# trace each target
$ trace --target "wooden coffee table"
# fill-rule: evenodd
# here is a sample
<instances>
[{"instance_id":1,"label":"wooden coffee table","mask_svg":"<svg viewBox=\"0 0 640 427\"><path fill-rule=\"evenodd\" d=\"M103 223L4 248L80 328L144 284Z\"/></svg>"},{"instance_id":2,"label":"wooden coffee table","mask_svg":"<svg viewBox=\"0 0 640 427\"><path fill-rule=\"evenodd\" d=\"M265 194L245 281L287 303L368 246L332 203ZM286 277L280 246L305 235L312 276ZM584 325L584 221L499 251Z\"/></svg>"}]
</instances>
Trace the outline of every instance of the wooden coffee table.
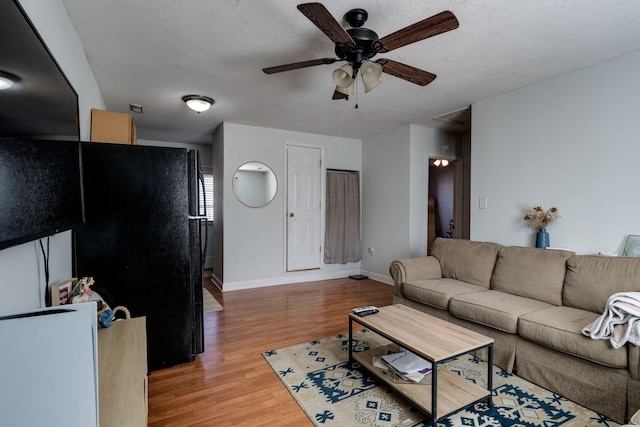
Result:
<instances>
[{"instance_id":1,"label":"wooden coffee table","mask_svg":"<svg viewBox=\"0 0 640 427\"><path fill-rule=\"evenodd\" d=\"M378 313L363 317L349 313L349 359L351 363L355 361L407 399L418 408L431 416L433 426L441 418L484 399L491 406L493 352L493 339L400 304L380 308ZM416 354L432 363L432 371L419 383L398 382L373 365L373 357L380 354L380 350L375 348L360 352L353 352L353 322L363 326ZM487 387L486 389L448 370L443 364L463 355L484 348L488 349Z\"/></svg>"}]
</instances>

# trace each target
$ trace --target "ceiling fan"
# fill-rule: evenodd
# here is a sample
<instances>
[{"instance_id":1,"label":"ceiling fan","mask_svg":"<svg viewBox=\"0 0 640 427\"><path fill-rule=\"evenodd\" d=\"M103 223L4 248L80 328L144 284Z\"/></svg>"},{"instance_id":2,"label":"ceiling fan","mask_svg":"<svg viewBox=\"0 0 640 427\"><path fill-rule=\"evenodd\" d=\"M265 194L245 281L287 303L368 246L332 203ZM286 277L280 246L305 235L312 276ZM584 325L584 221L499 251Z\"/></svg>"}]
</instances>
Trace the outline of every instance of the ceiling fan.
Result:
<instances>
[{"instance_id":1,"label":"ceiling fan","mask_svg":"<svg viewBox=\"0 0 640 427\"><path fill-rule=\"evenodd\" d=\"M333 99L347 99L352 92L358 72L360 71L366 92L379 84L379 78L382 72L422 86L429 84L436 78L435 74L398 62L385 58L370 60L379 53L384 53L433 36L459 28L459 23L453 12L445 11L411 25L381 38L373 31L363 27L369 15L364 9L353 9L346 13L345 19L352 28L345 30L321 3L303 3L296 7L325 34L335 45L335 53L338 58L323 58L292 63L262 69L267 74L271 74L342 61L348 62L333 72L333 78L336 83Z\"/></svg>"}]
</instances>

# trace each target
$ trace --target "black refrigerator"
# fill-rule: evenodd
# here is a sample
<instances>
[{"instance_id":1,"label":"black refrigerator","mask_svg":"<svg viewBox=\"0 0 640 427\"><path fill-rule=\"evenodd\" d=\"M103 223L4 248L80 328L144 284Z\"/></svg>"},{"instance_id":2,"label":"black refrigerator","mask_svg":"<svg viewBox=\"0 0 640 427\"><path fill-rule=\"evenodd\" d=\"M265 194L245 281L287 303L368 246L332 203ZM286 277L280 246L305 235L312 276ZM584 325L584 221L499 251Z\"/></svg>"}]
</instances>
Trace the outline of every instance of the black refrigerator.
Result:
<instances>
[{"instance_id":1,"label":"black refrigerator","mask_svg":"<svg viewBox=\"0 0 640 427\"><path fill-rule=\"evenodd\" d=\"M95 281L94 289L113 307L121 305L126 307L133 317L146 316L147 331L148 367L151 371L193 361L196 354L204 351L202 269L206 248L202 249L202 228L206 226L206 213L200 210L199 190L203 184L197 150L88 142L82 144L82 161L86 223L73 231L74 271L77 277L92 276Z\"/></svg>"}]
</instances>

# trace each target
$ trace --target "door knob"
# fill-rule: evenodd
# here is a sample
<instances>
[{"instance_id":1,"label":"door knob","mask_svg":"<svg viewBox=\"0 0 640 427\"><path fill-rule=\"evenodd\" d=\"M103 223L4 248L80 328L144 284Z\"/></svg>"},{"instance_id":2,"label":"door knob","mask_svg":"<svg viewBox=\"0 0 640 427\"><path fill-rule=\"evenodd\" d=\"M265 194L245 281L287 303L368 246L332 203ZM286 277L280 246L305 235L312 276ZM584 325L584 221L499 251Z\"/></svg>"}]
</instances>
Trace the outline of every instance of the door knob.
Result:
<instances>
[{"instance_id":1,"label":"door knob","mask_svg":"<svg viewBox=\"0 0 640 427\"><path fill-rule=\"evenodd\" d=\"M294 213L289 213L289 217L294 217Z\"/></svg>"}]
</instances>

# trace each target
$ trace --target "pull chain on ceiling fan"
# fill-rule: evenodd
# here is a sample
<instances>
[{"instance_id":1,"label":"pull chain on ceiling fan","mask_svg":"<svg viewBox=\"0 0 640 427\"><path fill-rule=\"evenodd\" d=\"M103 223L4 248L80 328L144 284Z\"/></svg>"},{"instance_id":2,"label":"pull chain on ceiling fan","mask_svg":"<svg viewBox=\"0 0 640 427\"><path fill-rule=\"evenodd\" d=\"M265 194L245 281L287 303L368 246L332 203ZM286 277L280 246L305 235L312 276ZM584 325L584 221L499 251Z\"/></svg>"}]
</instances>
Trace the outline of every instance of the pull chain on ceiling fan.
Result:
<instances>
[{"instance_id":1,"label":"pull chain on ceiling fan","mask_svg":"<svg viewBox=\"0 0 640 427\"><path fill-rule=\"evenodd\" d=\"M271 74L319 65L332 64L338 61L346 61L348 63L333 71L332 76L336 86L332 99L347 99L353 94L357 76L361 75L365 92L367 93L380 84L380 76L385 73L421 86L426 86L436 78L435 74L385 58L371 60L374 56L456 29L460 25L453 12L445 11L381 38L373 31L363 27L369 15L364 9L352 9L344 17L352 28L345 30L321 3L304 3L296 7L335 44L335 53L338 58L323 58L264 68L263 72Z\"/></svg>"}]
</instances>

